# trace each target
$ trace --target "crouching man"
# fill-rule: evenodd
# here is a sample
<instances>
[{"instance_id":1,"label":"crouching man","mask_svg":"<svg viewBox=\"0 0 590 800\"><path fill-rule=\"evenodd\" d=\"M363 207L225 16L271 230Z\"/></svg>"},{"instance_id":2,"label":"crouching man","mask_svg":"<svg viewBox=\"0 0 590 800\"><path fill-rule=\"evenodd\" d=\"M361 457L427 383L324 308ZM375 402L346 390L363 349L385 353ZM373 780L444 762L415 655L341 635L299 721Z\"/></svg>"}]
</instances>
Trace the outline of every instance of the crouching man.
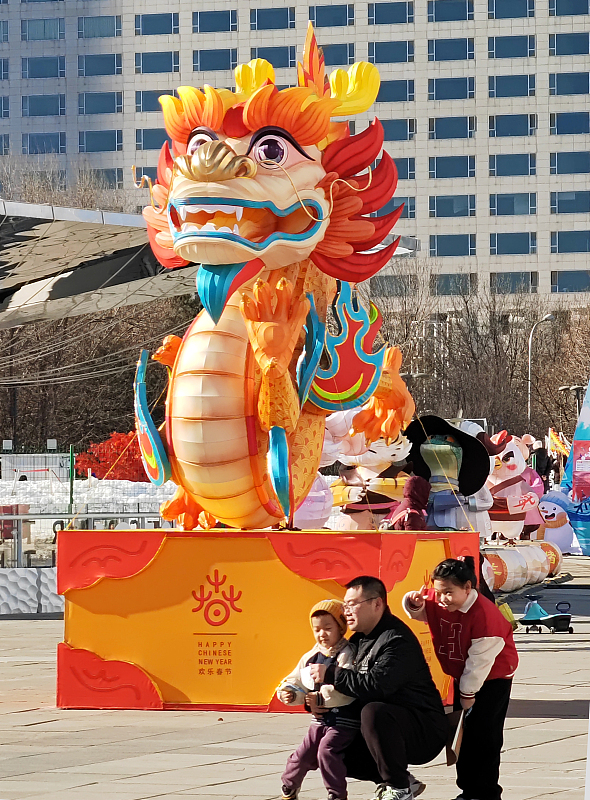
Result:
<instances>
[{"instance_id":1,"label":"crouching man","mask_svg":"<svg viewBox=\"0 0 590 800\"><path fill-rule=\"evenodd\" d=\"M410 800L424 789L424 785L414 779L408 771L408 764L424 764L435 758L445 746L447 735L447 724L440 696L435 686L418 640L406 624L391 613L387 604L386 589L381 580L368 576L361 576L348 583L344 601L345 616L349 627L355 634L350 638L357 650L354 670L316 664L311 666L312 676L316 681L331 684L341 693L358 699L362 705L360 733L346 752L347 776L378 783L375 800Z\"/></svg>"}]
</instances>

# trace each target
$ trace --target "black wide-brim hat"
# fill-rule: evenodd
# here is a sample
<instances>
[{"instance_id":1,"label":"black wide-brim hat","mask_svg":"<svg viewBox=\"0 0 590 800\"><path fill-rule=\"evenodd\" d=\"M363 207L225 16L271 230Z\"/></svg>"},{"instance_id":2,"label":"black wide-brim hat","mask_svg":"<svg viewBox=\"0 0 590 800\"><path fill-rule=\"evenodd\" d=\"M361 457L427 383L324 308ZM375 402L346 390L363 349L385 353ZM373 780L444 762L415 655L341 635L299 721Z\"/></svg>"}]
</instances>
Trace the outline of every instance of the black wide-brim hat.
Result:
<instances>
[{"instance_id":1,"label":"black wide-brim hat","mask_svg":"<svg viewBox=\"0 0 590 800\"><path fill-rule=\"evenodd\" d=\"M459 490L465 497L474 494L482 488L490 472L490 459L486 448L479 440L449 423L445 419L432 415L427 415L413 421L403 433L413 445L408 458L413 464L414 473L428 480L431 475L430 469L424 460L420 452L420 447L428 437L438 435L452 435L463 452L462 462L458 477Z\"/></svg>"}]
</instances>

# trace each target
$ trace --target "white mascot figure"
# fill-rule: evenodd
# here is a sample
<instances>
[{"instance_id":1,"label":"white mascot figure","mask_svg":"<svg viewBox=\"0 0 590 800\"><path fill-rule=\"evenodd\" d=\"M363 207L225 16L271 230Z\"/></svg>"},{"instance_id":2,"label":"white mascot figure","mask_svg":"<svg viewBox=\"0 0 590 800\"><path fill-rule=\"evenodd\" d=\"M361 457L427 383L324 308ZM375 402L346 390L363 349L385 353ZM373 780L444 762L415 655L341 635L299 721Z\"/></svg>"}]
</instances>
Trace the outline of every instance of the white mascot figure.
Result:
<instances>
[{"instance_id":1,"label":"white mascot figure","mask_svg":"<svg viewBox=\"0 0 590 800\"><path fill-rule=\"evenodd\" d=\"M497 534L501 534L511 542L519 538L523 530L527 512L538 507L539 499L523 476L527 467L525 459L516 439L504 430L490 438L497 445L504 445L503 450L496 455L494 461L494 468L486 483L495 502L489 512L492 531Z\"/></svg>"},{"instance_id":2,"label":"white mascot figure","mask_svg":"<svg viewBox=\"0 0 590 800\"><path fill-rule=\"evenodd\" d=\"M542 522L538 530L538 538L557 545L564 555L582 555L583 553L574 530L569 520L568 511L572 505L566 495L558 491L551 491L542 497L539 507L539 511L542 518Z\"/></svg>"}]
</instances>

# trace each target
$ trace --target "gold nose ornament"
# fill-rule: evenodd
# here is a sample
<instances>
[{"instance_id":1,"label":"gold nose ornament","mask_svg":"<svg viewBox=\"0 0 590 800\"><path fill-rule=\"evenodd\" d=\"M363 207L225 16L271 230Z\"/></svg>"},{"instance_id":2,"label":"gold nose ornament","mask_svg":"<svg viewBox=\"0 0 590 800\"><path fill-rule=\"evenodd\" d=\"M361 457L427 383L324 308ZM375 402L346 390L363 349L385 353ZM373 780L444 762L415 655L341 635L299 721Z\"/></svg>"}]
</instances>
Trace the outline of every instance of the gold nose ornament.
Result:
<instances>
[{"instance_id":1,"label":"gold nose ornament","mask_svg":"<svg viewBox=\"0 0 590 800\"><path fill-rule=\"evenodd\" d=\"M176 158L174 163L177 171L189 180L202 181L224 181L236 178L253 178L257 171L257 164L247 156L239 156L225 142L218 140L213 140L200 145L192 155L180 156Z\"/></svg>"}]
</instances>

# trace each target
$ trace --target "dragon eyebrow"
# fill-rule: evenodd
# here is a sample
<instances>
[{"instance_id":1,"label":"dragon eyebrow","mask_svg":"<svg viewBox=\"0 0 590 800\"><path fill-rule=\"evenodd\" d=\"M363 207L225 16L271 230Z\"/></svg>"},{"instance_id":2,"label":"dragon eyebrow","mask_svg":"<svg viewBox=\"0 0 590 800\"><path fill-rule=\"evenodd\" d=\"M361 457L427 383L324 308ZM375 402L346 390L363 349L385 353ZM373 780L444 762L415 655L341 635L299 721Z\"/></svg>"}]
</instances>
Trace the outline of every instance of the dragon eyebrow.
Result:
<instances>
[{"instance_id":1,"label":"dragon eyebrow","mask_svg":"<svg viewBox=\"0 0 590 800\"><path fill-rule=\"evenodd\" d=\"M198 126L191 130L187 138L187 144L195 134L202 132L211 136L215 141L219 138L217 134L212 130L206 126Z\"/></svg>"},{"instance_id":2,"label":"dragon eyebrow","mask_svg":"<svg viewBox=\"0 0 590 800\"><path fill-rule=\"evenodd\" d=\"M250 141L246 155L249 155L252 149L258 140L264 136L270 134L275 134L289 141L301 155L310 160L315 161L315 159L305 152L301 146L288 131L279 127L271 126L265 126L257 131L252 137Z\"/></svg>"}]
</instances>

